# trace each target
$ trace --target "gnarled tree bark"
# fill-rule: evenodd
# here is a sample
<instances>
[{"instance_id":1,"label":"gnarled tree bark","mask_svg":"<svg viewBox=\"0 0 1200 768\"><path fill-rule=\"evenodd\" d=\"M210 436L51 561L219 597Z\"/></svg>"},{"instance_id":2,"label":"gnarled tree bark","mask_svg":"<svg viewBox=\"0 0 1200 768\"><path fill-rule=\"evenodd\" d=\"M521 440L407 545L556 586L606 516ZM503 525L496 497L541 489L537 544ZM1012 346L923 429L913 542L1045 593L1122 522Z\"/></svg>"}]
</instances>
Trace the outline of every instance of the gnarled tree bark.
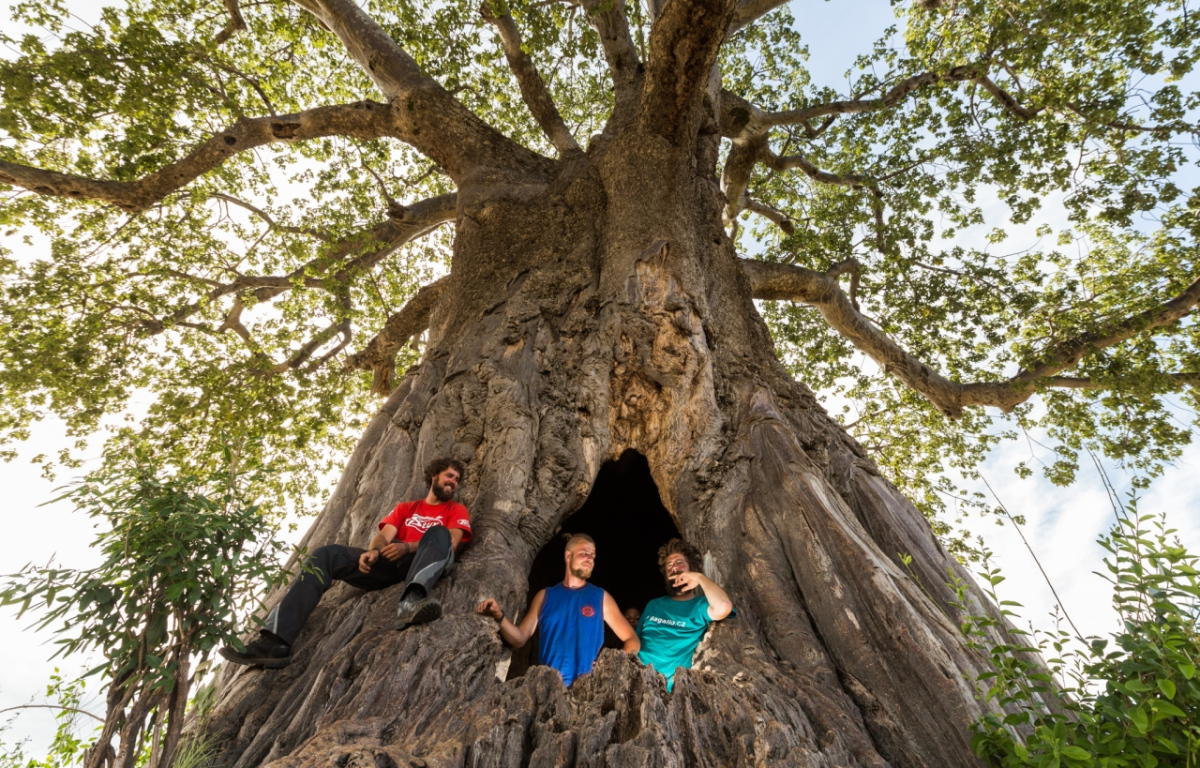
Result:
<instances>
[{"instance_id":1,"label":"gnarled tree bark","mask_svg":"<svg viewBox=\"0 0 1200 768\"><path fill-rule=\"evenodd\" d=\"M473 512L477 537L452 576L436 587L447 614L436 623L398 633L390 630L399 590L363 594L340 585L327 595L299 641L291 667L277 671L226 669L208 729L223 736L223 763L232 768L368 765L641 765L976 766L969 747L970 723L984 712L970 682L986 665L960 637L947 574L971 580L939 546L925 520L877 471L864 453L774 358L766 328L753 307L751 284L721 224L724 204L701 135L674 144L649 126L594 141L587 153L565 158L547 180L536 167L527 185L460 185L453 267L431 316L424 361L406 373L369 427L305 544L365 541L391 503L421 494L420 467L435 455L451 454L469 464L461 496ZM740 615L717 625L692 671L680 672L673 695L666 693L662 678L615 651L603 653L594 672L566 691L555 673L543 667L503 683L509 655L491 621L472 612L480 598L495 594L511 616L526 606L529 566L563 520L584 502L602 464L630 449L643 453L678 529L706 553L706 569L733 594ZM899 553L913 555L912 575L897 562Z\"/></svg>"}]
</instances>

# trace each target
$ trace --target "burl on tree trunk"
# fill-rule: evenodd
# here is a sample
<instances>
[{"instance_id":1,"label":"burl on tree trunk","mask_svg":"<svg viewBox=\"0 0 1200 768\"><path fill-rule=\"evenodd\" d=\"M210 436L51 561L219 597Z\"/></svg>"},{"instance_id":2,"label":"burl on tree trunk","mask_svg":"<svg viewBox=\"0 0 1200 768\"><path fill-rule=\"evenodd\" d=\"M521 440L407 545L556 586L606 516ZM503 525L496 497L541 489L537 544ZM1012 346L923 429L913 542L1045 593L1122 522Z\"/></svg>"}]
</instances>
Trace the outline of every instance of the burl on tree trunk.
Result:
<instances>
[{"instance_id":1,"label":"burl on tree trunk","mask_svg":"<svg viewBox=\"0 0 1200 768\"><path fill-rule=\"evenodd\" d=\"M453 269L430 323L425 359L406 373L369 427L305 544L366 542L392 503L424 494L420 468L435 455L453 455L469 466L460 497L472 511L476 540L436 591L447 610L442 620L402 632L391 630L399 590L365 594L339 584L326 596L298 642L292 666L280 671L225 669L207 730L222 737L224 766L323 767L641 765L977 766L969 748L970 725L983 711L970 682L986 667L957 631L948 575L971 579L940 547L923 517L884 479L852 439L778 363L745 274L720 221L724 199L712 178L717 136L704 134L682 149L656 135L633 131L593 139L587 153L576 152L538 186L494 179L460 185ZM472 611L479 599L494 594L511 617L526 608L533 558L588 496L601 465L631 450L644 454L665 506L680 531L705 553L705 570L733 596L739 615L719 623L669 695L660 676L617 651L603 651L594 672L566 690L555 672L541 666L505 683L510 652L497 637L495 622ZM911 554L914 578L897 562L898 553Z\"/></svg>"}]
</instances>

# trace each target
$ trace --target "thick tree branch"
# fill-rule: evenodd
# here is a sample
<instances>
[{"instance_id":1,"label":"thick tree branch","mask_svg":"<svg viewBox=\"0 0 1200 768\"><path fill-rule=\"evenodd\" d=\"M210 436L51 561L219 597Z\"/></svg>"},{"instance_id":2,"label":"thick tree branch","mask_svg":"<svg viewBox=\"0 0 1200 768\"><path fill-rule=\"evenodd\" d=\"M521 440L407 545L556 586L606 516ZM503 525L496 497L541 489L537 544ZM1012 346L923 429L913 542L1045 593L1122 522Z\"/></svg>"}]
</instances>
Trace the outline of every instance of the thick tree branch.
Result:
<instances>
[{"instance_id":1,"label":"thick tree branch","mask_svg":"<svg viewBox=\"0 0 1200 768\"><path fill-rule=\"evenodd\" d=\"M751 103L728 91L723 91L719 125L722 135L729 137L733 144L722 172L722 188L727 200L724 217L727 222L733 221L746 206L749 200L746 192L755 166L760 163L778 172L785 172L798 169L814 181L837 186L868 190L871 194L879 249L883 251L884 233L882 194L877 179L862 175L841 176L822 170L801 154L779 157L769 146L769 127L763 121L768 116Z\"/></svg>"},{"instance_id":2,"label":"thick tree branch","mask_svg":"<svg viewBox=\"0 0 1200 768\"><path fill-rule=\"evenodd\" d=\"M801 301L817 308L829 325L869 356L884 370L924 396L950 418L960 418L964 407L975 405L994 406L1008 412L1033 395L1038 386L1071 386L1078 389L1085 380L1056 376L1078 363L1085 355L1105 349L1149 330L1166 326L1188 315L1200 301L1200 279L1194 282L1178 296L1153 309L1139 313L1114 324L1103 332L1089 333L1056 344L1043 353L1039 361L1006 381L963 384L950 381L910 354L856 310L831 275L799 267L743 259L742 264L750 281L754 297L760 299ZM1195 373L1174 376L1181 386L1195 384Z\"/></svg>"},{"instance_id":3,"label":"thick tree branch","mask_svg":"<svg viewBox=\"0 0 1200 768\"><path fill-rule=\"evenodd\" d=\"M790 236L795 234L795 224L786 214L762 202L756 200L747 196L745 201L744 208L761 216L773 222L786 234Z\"/></svg>"},{"instance_id":4,"label":"thick tree branch","mask_svg":"<svg viewBox=\"0 0 1200 768\"><path fill-rule=\"evenodd\" d=\"M811 179L830 185L869 190L877 197L881 196L877 183L872 177L857 174L842 176L821 170L805 157L800 154L782 157L767 149L759 158L763 163L774 170L781 172L798 169Z\"/></svg>"},{"instance_id":5,"label":"thick tree branch","mask_svg":"<svg viewBox=\"0 0 1200 768\"><path fill-rule=\"evenodd\" d=\"M722 170L721 181L722 190L726 197L726 206L722 216L726 223L733 222L744 208L747 201L747 193L754 168L769 151L766 131L743 138L735 138Z\"/></svg>"},{"instance_id":6,"label":"thick tree branch","mask_svg":"<svg viewBox=\"0 0 1200 768\"><path fill-rule=\"evenodd\" d=\"M643 79L640 66L641 62L629 28L625 8L625 0L571 0L584 10L588 23L598 33L614 87L614 123L621 124L632 118L636 109Z\"/></svg>"},{"instance_id":7,"label":"thick tree branch","mask_svg":"<svg viewBox=\"0 0 1200 768\"><path fill-rule=\"evenodd\" d=\"M677 146L688 146L699 127L698 112L719 48L727 33L737 0L673 0L664 4L653 25L649 42L640 120L646 130L664 137Z\"/></svg>"},{"instance_id":8,"label":"thick tree branch","mask_svg":"<svg viewBox=\"0 0 1200 768\"><path fill-rule=\"evenodd\" d=\"M349 356L344 363L347 369L369 370L373 372L372 393L383 395L390 393L396 352L411 338L421 333L428 325L430 314L449 286L450 277L446 276L421 288L399 311L389 317L384 326L372 340L360 351Z\"/></svg>"},{"instance_id":9,"label":"thick tree branch","mask_svg":"<svg viewBox=\"0 0 1200 768\"><path fill-rule=\"evenodd\" d=\"M303 141L307 139L337 135L363 139L373 139L397 134L398 111L385 104L365 101L352 104L321 107L289 115L244 119L204 142L180 160L136 181L106 181L0 161L0 183L23 188L45 195L107 202L132 213L140 212L241 152L270 143Z\"/></svg>"},{"instance_id":10,"label":"thick tree branch","mask_svg":"<svg viewBox=\"0 0 1200 768\"><path fill-rule=\"evenodd\" d=\"M564 122L530 56L523 50L520 34L514 20L507 14L498 16L492 12L488 0L484 0L481 6L481 15L498 30L507 61L515 76L525 102L533 116L557 150L562 154L581 150Z\"/></svg>"},{"instance_id":11,"label":"thick tree branch","mask_svg":"<svg viewBox=\"0 0 1200 768\"><path fill-rule=\"evenodd\" d=\"M247 25L241 13L238 0L224 0L225 7L230 17L226 27L213 39L218 45L222 44L236 33L247 29Z\"/></svg>"},{"instance_id":12,"label":"thick tree branch","mask_svg":"<svg viewBox=\"0 0 1200 768\"><path fill-rule=\"evenodd\" d=\"M506 137L488 125L434 80L424 75L415 61L353 0L292 0L312 13L339 38L351 56L374 82L397 111L395 135L437 163L455 182L461 182L471 173L487 168L541 174L548 170L548 161Z\"/></svg>"},{"instance_id":13,"label":"thick tree branch","mask_svg":"<svg viewBox=\"0 0 1200 768\"><path fill-rule=\"evenodd\" d=\"M740 0L736 7L729 31L730 36L740 30L774 10L787 4L788 0Z\"/></svg>"}]
</instances>

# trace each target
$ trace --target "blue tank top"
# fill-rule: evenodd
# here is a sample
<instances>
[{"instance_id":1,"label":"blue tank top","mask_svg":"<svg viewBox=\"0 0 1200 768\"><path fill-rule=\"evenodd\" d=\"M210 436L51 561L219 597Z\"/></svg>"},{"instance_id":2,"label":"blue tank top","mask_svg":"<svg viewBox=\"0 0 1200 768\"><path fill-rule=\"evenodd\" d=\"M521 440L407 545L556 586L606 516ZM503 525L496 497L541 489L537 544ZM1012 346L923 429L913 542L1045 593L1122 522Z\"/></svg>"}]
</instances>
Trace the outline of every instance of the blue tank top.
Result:
<instances>
[{"instance_id":1,"label":"blue tank top","mask_svg":"<svg viewBox=\"0 0 1200 768\"><path fill-rule=\"evenodd\" d=\"M577 678L590 672L604 640L603 606L604 590L590 583L578 589L568 589L560 583L546 589L544 600L539 616L539 657L542 664L549 665L560 672L567 687Z\"/></svg>"}]
</instances>

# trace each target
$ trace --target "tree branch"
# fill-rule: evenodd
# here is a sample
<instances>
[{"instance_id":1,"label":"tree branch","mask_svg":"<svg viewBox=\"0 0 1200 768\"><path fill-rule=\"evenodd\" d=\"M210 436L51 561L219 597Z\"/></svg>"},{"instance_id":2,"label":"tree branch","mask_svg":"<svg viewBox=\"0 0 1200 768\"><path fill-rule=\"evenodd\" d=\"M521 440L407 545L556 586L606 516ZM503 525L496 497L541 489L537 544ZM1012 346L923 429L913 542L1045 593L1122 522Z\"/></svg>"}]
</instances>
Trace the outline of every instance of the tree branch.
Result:
<instances>
[{"instance_id":1,"label":"tree branch","mask_svg":"<svg viewBox=\"0 0 1200 768\"><path fill-rule=\"evenodd\" d=\"M240 295L235 295L232 306L224 321L221 326L217 329L217 334L227 330L232 330L249 345L253 346L253 340L248 330L241 321L241 316L244 309L244 303Z\"/></svg>"},{"instance_id":2,"label":"tree branch","mask_svg":"<svg viewBox=\"0 0 1200 768\"><path fill-rule=\"evenodd\" d=\"M778 112L765 112L735 96L733 101L735 108L745 112L746 118L738 128L743 131L755 131L783 125L802 125L810 138L816 138L829 127L830 120L816 130L809 121L817 118L879 111L892 108L921 88L957 82L973 82L978 84L1008 112L1025 121L1032 120L1047 107L1030 108L1021 104L1019 100L988 77L989 62L977 62L955 67L943 73L926 72L911 76L900 81L879 98L860 98L835 101L794 110ZM1119 130L1144 132L1198 133L1199 128L1182 122L1169 125L1142 126L1131 123L1114 121L1101 123L1103 127ZM1089 119L1086 108L1076 103L1067 103L1066 108L1080 117ZM774 0L746 0L752 5L768 6Z\"/></svg>"},{"instance_id":3,"label":"tree branch","mask_svg":"<svg viewBox=\"0 0 1200 768\"><path fill-rule=\"evenodd\" d=\"M219 200L236 205L254 214L263 221L272 229L289 233L309 236L327 242L331 240L329 234L316 229L284 225L279 224L267 213L249 203L232 196L221 193L211 193L208 198Z\"/></svg>"},{"instance_id":4,"label":"tree branch","mask_svg":"<svg viewBox=\"0 0 1200 768\"><path fill-rule=\"evenodd\" d=\"M795 225L787 215L780 211L764 203L749 197L746 197L744 208L761 216L773 222L786 234L790 236L795 234Z\"/></svg>"},{"instance_id":5,"label":"tree branch","mask_svg":"<svg viewBox=\"0 0 1200 768\"><path fill-rule=\"evenodd\" d=\"M88 711L78 708L60 705L44 704L26 704L0 709L0 714L11 711L33 708L46 708L86 715L100 722L105 722L103 718Z\"/></svg>"},{"instance_id":6,"label":"tree branch","mask_svg":"<svg viewBox=\"0 0 1200 768\"><path fill-rule=\"evenodd\" d=\"M651 30L640 119L645 130L662 136L676 146L688 146L699 125L696 115L711 75L718 51L725 38L737 0L675 0L665 3Z\"/></svg>"},{"instance_id":7,"label":"tree branch","mask_svg":"<svg viewBox=\"0 0 1200 768\"><path fill-rule=\"evenodd\" d=\"M317 350L338 334L342 340L330 351L314 362L310 369L318 368L349 345L353 337L352 325L349 315L351 309L349 293L344 291L339 299L346 316L331 323L316 334L286 361L261 372L267 374L276 374L298 368L308 361Z\"/></svg>"},{"instance_id":8,"label":"tree branch","mask_svg":"<svg viewBox=\"0 0 1200 768\"><path fill-rule=\"evenodd\" d=\"M793 266L742 259L741 263L750 281L754 299L802 301L817 308L829 325L870 357L887 373L893 375L924 396L950 418L960 418L964 407L975 405L993 406L1009 412L1033 395L1038 386L1067 386L1081 389L1090 380L1056 376L1061 372L1076 365L1085 355L1105 349L1149 330L1166 326L1188 315L1200 301L1200 278L1177 296L1154 309L1139 313L1114 324L1102 333L1085 333L1055 345L1045 352L1039 361L1006 381L962 384L950 381L906 351L855 309L830 274ZM1173 379L1181 385L1195 385L1197 373L1174 374ZM1094 383L1095 388L1109 385Z\"/></svg>"},{"instance_id":9,"label":"tree branch","mask_svg":"<svg viewBox=\"0 0 1200 768\"><path fill-rule=\"evenodd\" d=\"M549 161L511 140L488 125L435 81L423 74L417 64L368 13L351 0L292 0L311 13L339 38L351 56L372 80L397 111L395 136L410 145L442 167L458 183L476 169L490 168L529 173L543 174L549 170Z\"/></svg>"},{"instance_id":10,"label":"tree branch","mask_svg":"<svg viewBox=\"0 0 1200 768\"><path fill-rule=\"evenodd\" d=\"M729 35L733 34L774 10L787 4L788 0L741 0L737 5L729 31Z\"/></svg>"},{"instance_id":11,"label":"tree branch","mask_svg":"<svg viewBox=\"0 0 1200 768\"><path fill-rule=\"evenodd\" d=\"M867 189L871 194L879 250L883 252L884 232L882 194L877 181L872 177L860 175L841 176L819 169L803 155L781 157L771 150L768 139L770 127L764 122L768 115L746 100L728 91L722 91L719 127L721 134L731 139L733 145L722 170L722 188L727 200L724 218L727 222L733 221L750 200L746 194L755 165L761 163L778 172L786 172L797 168L814 181L838 186Z\"/></svg>"},{"instance_id":12,"label":"tree branch","mask_svg":"<svg viewBox=\"0 0 1200 768\"><path fill-rule=\"evenodd\" d=\"M1025 106L1015 97L986 76L982 74L974 80L1010 113L1025 121L1031 120L1049 108L1044 106L1033 108ZM1103 128L1120 131L1144 133L1200 133L1200 128L1181 121L1173 124L1163 125L1139 125L1132 123L1119 121L1095 122L1094 124ZM1065 102L1066 110L1087 121L1093 120L1085 107L1075 102Z\"/></svg>"},{"instance_id":13,"label":"tree branch","mask_svg":"<svg viewBox=\"0 0 1200 768\"><path fill-rule=\"evenodd\" d=\"M1056 376L1045 379L1040 382L1043 386L1049 386L1057 388L1096 390L1104 390L1118 388L1127 380L1123 378L1107 379L1103 381L1098 381L1088 378L1064 377ZM1200 385L1200 371L1162 374L1168 379L1176 383L1179 387Z\"/></svg>"},{"instance_id":14,"label":"tree branch","mask_svg":"<svg viewBox=\"0 0 1200 768\"><path fill-rule=\"evenodd\" d=\"M722 170L721 181L722 190L726 197L726 206L722 216L726 223L733 222L744 208L748 199L747 193L754 168L769 150L766 131L743 138L735 138Z\"/></svg>"},{"instance_id":15,"label":"tree branch","mask_svg":"<svg viewBox=\"0 0 1200 768\"><path fill-rule=\"evenodd\" d=\"M857 293L860 285L861 265L857 258L850 257L831 266L827 273L829 277L836 281L842 274L851 274L851 280L848 296L851 306L857 311L861 311L857 299Z\"/></svg>"},{"instance_id":16,"label":"tree branch","mask_svg":"<svg viewBox=\"0 0 1200 768\"><path fill-rule=\"evenodd\" d=\"M281 142L287 143L334 135L371 139L395 135L400 121L397 110L385 104L365 101L352 104L321 107L290 115L244 119L202 143L180 160L135 181L106 181L0 161L0 183L23 188L44 195L83 199L109 203L131 213L140 212L241 152L267 144Z\"/></svg>"},{"instance_id":17,"label":"tree branch","mask_svg":"<svg viewBox=\"0 0 1200 768\"><path fill-rule=\"evenodd\" d=\"M861 175L840 176L820 169L801 154L781 157L768 149L760 158L763 163L774 170L781 172L798 169L811 179L830 185L869 190L875 197L881 197L881 193L876 182L872 177Z\"/></svg>"},{"instance_id":18,"label":"tree branch","mask_svg":"<svg viewBox=\"0 0 1200 768\"><path fill-rule=\"evenodd\" d=\"M239 31L243 31L247 29L247 25L241 13L238 0L224 0L225 7L230 17L226 27L214 38L215 43L219 45L223 43Z\"/></svg>"},{"instance_id":19,"label":"tree branch","mask_svg":"<svg viewBox=\"0 0 1200 768\"><path fill-rule=\"evenodd\" d=\"M871 99L857 99L836 101L801 109L771 113L761 113L759 120L764 127L804 123L818 117L880 111L894 106L922 87L977 79L986 68L980 64L972 64L952 68L945 73L927 72L912 76L898 82L883 97Z\"/></svg>"},{"instance_id":20,"label":"tree branch","mask_svg":"<svg viewBox=\"0 0 1200 768\"><path fill-rule=\"evenodd\" d=\"M640 70L640 58L629 29L625 8L625 0L572 0L584 10L588 22L598 34L614 86L614 122L620 124L632 118L636 109L643 79Z\"/></svg>"},{"instance_id":21,"label":"tree branch","mask_svg":"<svg viewBox=\"0 0 1200 768\"><path fill-rule=\"evenodd\" d=\"M1006 110L1020 118L1027 121L1037 116L1043 110L1040 108L1032 109L1024 107L1008 92L1001 88L985 75L981 75L974 80L999 102Z\"/></svg>"},{"instance_id":22,"label":"tree branch","mask_svg":"<svg viewBox=\"0 0 1200 768\"><path fill-rule=\"evenodd\" d=\"M164 321L146 321L143 325L151 335L161 333L171 326L178 325L208 304L230 294L251 293L256 302L268 301L300 285L310 289L339 290L342 284L356 272L369 270L400 247L432 231L455 215L457 194L451 193L420 201L409 206L392 206L387 218L364 234L356 235L334 244L331 248L285 275L275 276L239 276L227 284L218 284L202 299L181 308ZM233 330L247 340L249 335L240 323L241 299L239 295L221 330ZM322 276L334 267L338 270L330 275Z\"/></svg>"},{"instance_id":23,"label":"tree branch","mask_svg":"<svg viewBox=\"0 0 1200 768\"><path fill-rule=\"evenodd\" d=\"M347 369L369 370L373 372L372 393L383 395L390 393L396 352L411 338L422 332L428 325L430 314L449 286L450 277L446 276L421 288L399 311L389 317L384 326L378 333L362 350L347 357L344 364Z\"/></svg>"},{"instance_id":24,"label":"tree branch","mask_svg":"<svg viewBox=\"0 0 1200 768\"><path fill-rule=\"evenodd\" d=\"M871 203L876 229L876 248L881 253L885 253L885 227L883 213L883 196L876 180L871 177L857 174L853 175L841 176L819 169L802 155L780 157L768 149L763 153L762 161L774 170L782 172L796 168L800 169L805 175L814 180L826 184L866 190L871 194Z\"/></svg>"},{"instance_id":25,"label":"tree branch","mask_svg":"<svg viewBox=\"0 0 1200 768\"><path fill-rule=\"evenodd\" d=\"M488 0L484 0L480 9L481 15L498 30L507 61L515 76L525 102L533 116L557 150L562 154L581 150L564 122L531 58L523 49L519 31L512 17L506 14L498 16L491 10Z\"/></svg>"}]
</instances>

